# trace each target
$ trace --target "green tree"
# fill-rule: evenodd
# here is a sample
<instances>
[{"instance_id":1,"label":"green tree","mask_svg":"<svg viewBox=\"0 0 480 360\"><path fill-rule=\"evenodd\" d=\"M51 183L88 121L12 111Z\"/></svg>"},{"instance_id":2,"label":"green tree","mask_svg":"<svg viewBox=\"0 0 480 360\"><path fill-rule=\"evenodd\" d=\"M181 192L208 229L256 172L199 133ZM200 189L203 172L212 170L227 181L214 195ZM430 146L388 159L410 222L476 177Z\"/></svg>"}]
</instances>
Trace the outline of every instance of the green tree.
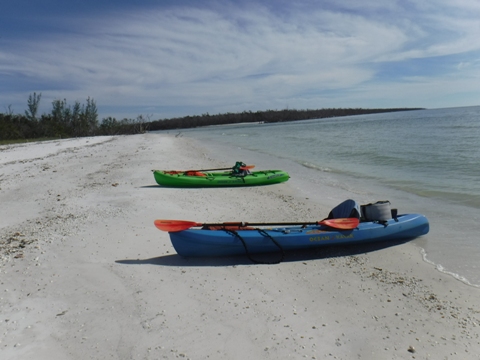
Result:
<instances>
[{"instance_id":1,"label":"green tree","mask_svg":"<svg viewBox=\"0 0 480 360\"><path fill-rule=\"evenodd\" d=\"M77 137L77 136L81 136L82 133L81 128L81 106L80 102L76 101L73 107L71 117L70 125L71 135Z\"/></svg>"},{"instance_id":2,"label":"green tree","mask_svg":"<svg viewBox=\"0 0 480 360\"><path fill-rule=\"evenodd\" d=\"M112 135L116 134L119 130L119 122L115 119L117 118L110 117L106 117L108 118L103 118L100 128L101 134L106 135Z\"/></svg>"},{"instance_id":3,"label":"green tree","mask_svg":"<svg viewBox=\"0 0 480 360\"><path fill-rule=\"evenodd\" d=\"M98 127L98 113L96 104L94 100L89 97L88 96L86 106L84 110L84 115L88 129L90 134L94 134L94 133Z\"/></svg>"},{"instance_id":4,"label":"green tree","mask_svg":"<svg viewBox=\"0 0 480 360\"><path fill-rule=\"evenodd\" d=\"M28 120L36 122L37 121L37 117L38 109L41 97L41 93L37 95L35 92L34 93L29 95L28 102L28 110L25 111L25 116L26 116Z\"/></svg>"}]
</instances>

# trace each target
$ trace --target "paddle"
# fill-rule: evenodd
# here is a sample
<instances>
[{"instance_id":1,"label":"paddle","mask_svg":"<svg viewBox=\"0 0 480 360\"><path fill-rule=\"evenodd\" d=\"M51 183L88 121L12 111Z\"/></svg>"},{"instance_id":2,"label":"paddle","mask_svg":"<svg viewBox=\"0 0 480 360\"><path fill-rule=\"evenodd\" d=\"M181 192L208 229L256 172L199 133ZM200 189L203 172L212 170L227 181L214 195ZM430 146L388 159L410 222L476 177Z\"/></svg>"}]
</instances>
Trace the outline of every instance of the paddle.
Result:
<instances>
[{"instance_id":1,"label":"paddle","mask_svg":"<svg viewBox=\"0 0 480 360\"><path fill-rule=\"evenodd\" d=\"M226 168L208 169L192 170L178 171L175 170L170 172L180 173L189 172L200 172L215 171L228 170L232 170L232 167L228 167L230 168ZM242 170L247 170L252 169L256 166L254 165L249 165L239 168ZM157 170L151 170L154 171L159 171Z\"/></svg>"},{"instance_id":2,"label":"paddle","mask_svg":"<svg viewBox=\"0 0 480 360\"><path fill-rule=\"evenodd\" d=\"M355 218L339 218L335 219L327 219L320 221L308 223L309 222L293 223L257 223L235 222L228 222L212 224L181 220L155 220L154 223L159 230L171 232L176 232L186 230L192 227L213 226L251 226L274 225L325 225L337 229L348 230L355 229L359 224L359 219Z\"/></svg>"},{"instance_id":3,"label":"paddle","mask_svg":"<svg viewBox=\"0 0 480 360\"><path fill-rule=\"evenodd\" d=\"M228 167L230 168L222 168L212 169L194 170L186 170L189 171L201 171L199 172L212 171L228 170L232 170L232 167ZM252 169L256 166L254 165L248 165L240 168L242 170Z\"/></svg>"}]
</instances>

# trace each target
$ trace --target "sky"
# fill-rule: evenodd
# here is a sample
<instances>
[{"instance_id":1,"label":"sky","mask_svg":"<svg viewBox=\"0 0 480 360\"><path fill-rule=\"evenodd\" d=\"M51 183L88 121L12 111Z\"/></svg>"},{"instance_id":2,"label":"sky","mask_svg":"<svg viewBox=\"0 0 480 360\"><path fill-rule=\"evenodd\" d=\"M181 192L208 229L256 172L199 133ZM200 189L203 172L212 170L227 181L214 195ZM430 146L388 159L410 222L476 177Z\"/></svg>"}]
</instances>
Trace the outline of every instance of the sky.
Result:
<instances>
[{"instance_id":1,"label":"sky","mask_svg":"<svg viewBox=\"0 0 480 360\"><path fill-rule=\"evenodd\" d=\"M52 101L65 99L70 106L90 98L96 103L100 120L106 117L135 119L139 116L152 120L195 115L264 110L340 108L402 108L409 107L438 108L480 105L480 0L275 0L219 0L215 1L161 0L41 0L1 0L0 5L0 113L24 114L30 94L41 94L39 114L52 112Z\"/></svg>"}]
</instances>

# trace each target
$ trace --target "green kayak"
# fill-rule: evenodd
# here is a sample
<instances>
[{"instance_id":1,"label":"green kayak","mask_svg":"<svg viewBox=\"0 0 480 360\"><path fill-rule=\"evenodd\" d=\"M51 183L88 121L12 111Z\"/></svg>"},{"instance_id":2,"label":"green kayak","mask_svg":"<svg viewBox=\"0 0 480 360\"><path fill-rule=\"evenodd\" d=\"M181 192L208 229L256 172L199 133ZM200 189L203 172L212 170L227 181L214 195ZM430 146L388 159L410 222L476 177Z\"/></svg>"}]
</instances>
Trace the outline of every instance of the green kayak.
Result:
<instances>
[{"instance_id":1,"label":"green kayak","mask_svg":"<svg viewBox=\"0 0 480 360\"><path fill-rule=\"evenodd\" d=\"M154 178L159 185L170 187L213 187L254 186L275 184L287 181L290 177L287 172L280 170L272 170L256 171L238 174L231 171L221 172L186 171L175 171L153 170Z\"/></svg>"}]
</instances>

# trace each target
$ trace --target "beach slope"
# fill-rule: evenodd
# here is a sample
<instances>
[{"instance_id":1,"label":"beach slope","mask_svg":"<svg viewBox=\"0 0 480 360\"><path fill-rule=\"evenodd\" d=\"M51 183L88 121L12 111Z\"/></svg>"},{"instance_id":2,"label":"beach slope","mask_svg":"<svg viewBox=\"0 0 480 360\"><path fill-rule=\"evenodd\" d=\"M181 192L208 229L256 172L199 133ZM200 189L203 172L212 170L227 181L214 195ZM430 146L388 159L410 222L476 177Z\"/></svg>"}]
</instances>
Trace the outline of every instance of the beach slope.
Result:
<instances>
[{"instance_id":1,"label":"beach slope","mask_svg":"<svg viewBox=\"0 0 480 360\"><path fill-rule=\"evenodd\" d=\"M245 221L317 221L327 216L331 206L297 192L295 175L286 183L263 187L211 189L178 189L157 187L151 169L195 169L229 167L239 159L223 164L202 144L168 134L143 134L128 136L96 137L0 146L0 359L10 359L228 359L480 359L480 291L436 270L434 266L422 260L421 249L412 243L320 249L315 251L287 253L283 263L270 265L253 264L247 257L188 259L177 256L166 233L157 230L152 223L156 219L180 219L201 222ZM350 195L331 191L329 198L341 202ZM275 261L280 254L271 254L262 260ZM268 164L255 164L259 168L268 168Z\"/></svg>"}]
</instances>

